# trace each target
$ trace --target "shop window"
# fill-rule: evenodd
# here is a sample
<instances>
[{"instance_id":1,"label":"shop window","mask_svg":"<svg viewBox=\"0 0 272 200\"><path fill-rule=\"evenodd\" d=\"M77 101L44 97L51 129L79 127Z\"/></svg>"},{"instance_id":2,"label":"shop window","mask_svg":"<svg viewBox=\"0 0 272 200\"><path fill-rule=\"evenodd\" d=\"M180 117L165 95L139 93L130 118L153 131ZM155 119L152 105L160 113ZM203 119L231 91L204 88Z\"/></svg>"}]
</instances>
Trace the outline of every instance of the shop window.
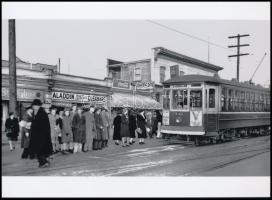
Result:
<instances>
[{"instance_id":1,"label":"shop window","mask_svg":"<svg viewBox=\"0 0 272 200\"><path fill-rule=\"evenodd\" d=\"M222 88L221 97L221 111L227 111L226 96L226 88Z\"/></svg>"},{"instance_id":2,"label":"shop window","mask_svg":"<svg viewBox=\"0 0 272 200\"><path fill-rule=\"evenodd\" d=\"M165 80L165 75L166 67L164 66L160 66L160 83L164 82Z\"/></svg>"},{"instance_id":3,"label":"shop window","mask_svg":"<svg viewBox=\"0 0 272 200\"><path fill-rule=\"evenodd\" d=\"M202 106L202 90L191 90L190 93L190 108L201 108Z\"/></svg>"},{"instance_id":4,"label":"shop window","mask_svg":"<svg viewBox=\"0 0 272 200\"><path fill-rule=\"evenodd\" d=\"M180 90L173 90L172 95L172 109L181 110L188 109L188 91L187 89L184 89Z\"/></svg>"},{"instance_id":5,"label":"shop window","mask_svg":"<svg viewBox=\"0 0 272 200\"><path fill-rule=\"evenodd\" d=\"M137 67L135 69L135 75L134 80L136 81L140 81L141 79L141 68Z\"/></svg>"},{"instance_id":6,"label":"shop window","mask_svg":"<svg viewBox=\"0 0 272 200\"><path fill-rule=\"evenodd\" d=\"M209 89L209 108L215 108L215 89Z\"/></svg>"}]
</instances>

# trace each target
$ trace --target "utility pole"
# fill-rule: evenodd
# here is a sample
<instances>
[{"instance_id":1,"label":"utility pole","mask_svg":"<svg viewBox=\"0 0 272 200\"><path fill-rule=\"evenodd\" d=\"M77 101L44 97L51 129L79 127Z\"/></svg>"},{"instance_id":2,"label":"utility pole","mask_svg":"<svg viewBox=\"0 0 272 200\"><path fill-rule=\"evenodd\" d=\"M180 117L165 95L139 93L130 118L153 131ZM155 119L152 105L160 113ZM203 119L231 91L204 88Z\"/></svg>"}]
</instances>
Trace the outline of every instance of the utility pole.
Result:
<instances>
[{"instance_id":1,"label":"utility pole","mask_svg":"<svg viewBox=\"0 0 272 200\"><path fill-rule=\"evenodd\" d=\"M9 22L9 112L14 112L16 116L17 114L17 94L16 75L16 43L15 24L15 19L10 19Z\"/></svg>"},{"instance_id":2,"label":"utility pole","mask_svg":"<svg viewBox=\"0 0 272 200\"><path fill-rule=\"evenodd\" d=\"M249 46L249 44L240 44L240 38L242 37L246 37L251 35L247 34L242 35L238 34L237 36L231 36L227 37L230 39L235 38L237 38L237 45L232 45L227 47L230 48L237 48L237 54L235 55L231 55L227 57L237 57L237 81L239 81L239 72L240 60L240 56L250 55L248 54L250 53L246 53L240 54L240 47Z\"/></svg>"}]
</instances>

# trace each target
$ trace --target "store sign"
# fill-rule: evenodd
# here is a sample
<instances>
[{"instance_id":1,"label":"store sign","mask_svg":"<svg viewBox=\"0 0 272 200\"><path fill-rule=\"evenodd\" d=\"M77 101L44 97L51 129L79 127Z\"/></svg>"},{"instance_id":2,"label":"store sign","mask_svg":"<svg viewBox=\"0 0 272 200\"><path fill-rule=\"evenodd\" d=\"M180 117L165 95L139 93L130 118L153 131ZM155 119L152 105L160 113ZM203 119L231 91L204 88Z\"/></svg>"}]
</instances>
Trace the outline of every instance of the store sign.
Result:
<instances>
[{"instance_id":1,"label":"store sign","mask_svg":"<svg viewBox=\"0 0 272 200\"><path fill-rule=\"evenodd\" d=\"M154 82L137 82L136 84L136 88L139 89L153 89L154 87Z\"/></svg>"},{"instance_id":2,"label":"store sign","mask_svg":"<svg viewBox=\"0 0 272 200\"><path fill-rule=\"evenodd\" d=\"M113 82L113 87L115 88L130 89L130 83L131 82L122 80L114 79Z\"/></svg>"},{"instance_id":3,"label":"store sign","mask_svg":"<svg viewBox=\"0 0 272 200\"><path fill-rule=\"evenodd\" d=\"M89 103L103 103L107 101L107 100L106 96L90 95L83 94L79 94L63 92L53 92L52 95L52 99L55 100L62 100L74 102Z\"/></svg>"},{"instance_id":4,"label":"store sign","mask_svg":"<svg viewBox=\"0 0 272 200\"><path fill-rule=\"evenodd\" d=\"M19 88L17 90L17 98L23 100L32 100L36 98L42 98L42 92L34 90L27 89L23 89ZM2 87L2 98L7 99L9 99L9 88L5 87Z\"/></svg>"}]
</instances>

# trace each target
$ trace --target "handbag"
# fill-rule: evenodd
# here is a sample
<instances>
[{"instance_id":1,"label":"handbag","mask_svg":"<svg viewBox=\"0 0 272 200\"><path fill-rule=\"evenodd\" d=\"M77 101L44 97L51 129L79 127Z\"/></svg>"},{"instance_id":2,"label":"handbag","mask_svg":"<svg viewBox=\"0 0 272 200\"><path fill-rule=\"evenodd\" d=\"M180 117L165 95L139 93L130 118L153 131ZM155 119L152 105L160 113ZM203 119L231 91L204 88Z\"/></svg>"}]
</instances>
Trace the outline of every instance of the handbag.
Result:
<instances>
[{"instance_id":1,"label":"handbag","mask_svg":"<svg viewBox=\"0 0 272 200\"><path fill-rule=\"evenodd\" d=\"M137 128L136 131L138 134L142 134L142 129L141 128Z\"/></svg>"},{"instance_id":2,"label":"handbag","mask_svg":"<svg viewBox=\"0 0 272 200\"><path fill-rule=\"evenodd\" d=\"M12 132L7 132L6 135L8 137L12 137Z\"/></svg>"}]
</instances>

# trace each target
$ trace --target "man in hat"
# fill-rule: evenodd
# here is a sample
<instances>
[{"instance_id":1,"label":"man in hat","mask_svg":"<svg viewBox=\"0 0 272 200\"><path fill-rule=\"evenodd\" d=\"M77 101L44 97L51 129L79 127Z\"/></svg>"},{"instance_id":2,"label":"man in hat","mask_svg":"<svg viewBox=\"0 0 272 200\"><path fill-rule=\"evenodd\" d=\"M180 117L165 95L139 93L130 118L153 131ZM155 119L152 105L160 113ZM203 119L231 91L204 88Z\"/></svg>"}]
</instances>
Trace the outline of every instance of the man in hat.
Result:
<instances>
[{"instance_id":1,"label":"man in hat","mask_svg":"<svg viewBox=\"0 0 272 200\"><path fill-rule=\"evenodd\" d=\"M29 149L30 154L35 155L36 155L39 163L39 167L48 167L50 162L46 159L52 154L52 145L50 131L50 125L47 113L44 110L41 106L42 106L42 102L38 99L34 99L32 103L32 107L34 111L33 120L32 119L31 129Z\"/></svg>"}]
</instances>

